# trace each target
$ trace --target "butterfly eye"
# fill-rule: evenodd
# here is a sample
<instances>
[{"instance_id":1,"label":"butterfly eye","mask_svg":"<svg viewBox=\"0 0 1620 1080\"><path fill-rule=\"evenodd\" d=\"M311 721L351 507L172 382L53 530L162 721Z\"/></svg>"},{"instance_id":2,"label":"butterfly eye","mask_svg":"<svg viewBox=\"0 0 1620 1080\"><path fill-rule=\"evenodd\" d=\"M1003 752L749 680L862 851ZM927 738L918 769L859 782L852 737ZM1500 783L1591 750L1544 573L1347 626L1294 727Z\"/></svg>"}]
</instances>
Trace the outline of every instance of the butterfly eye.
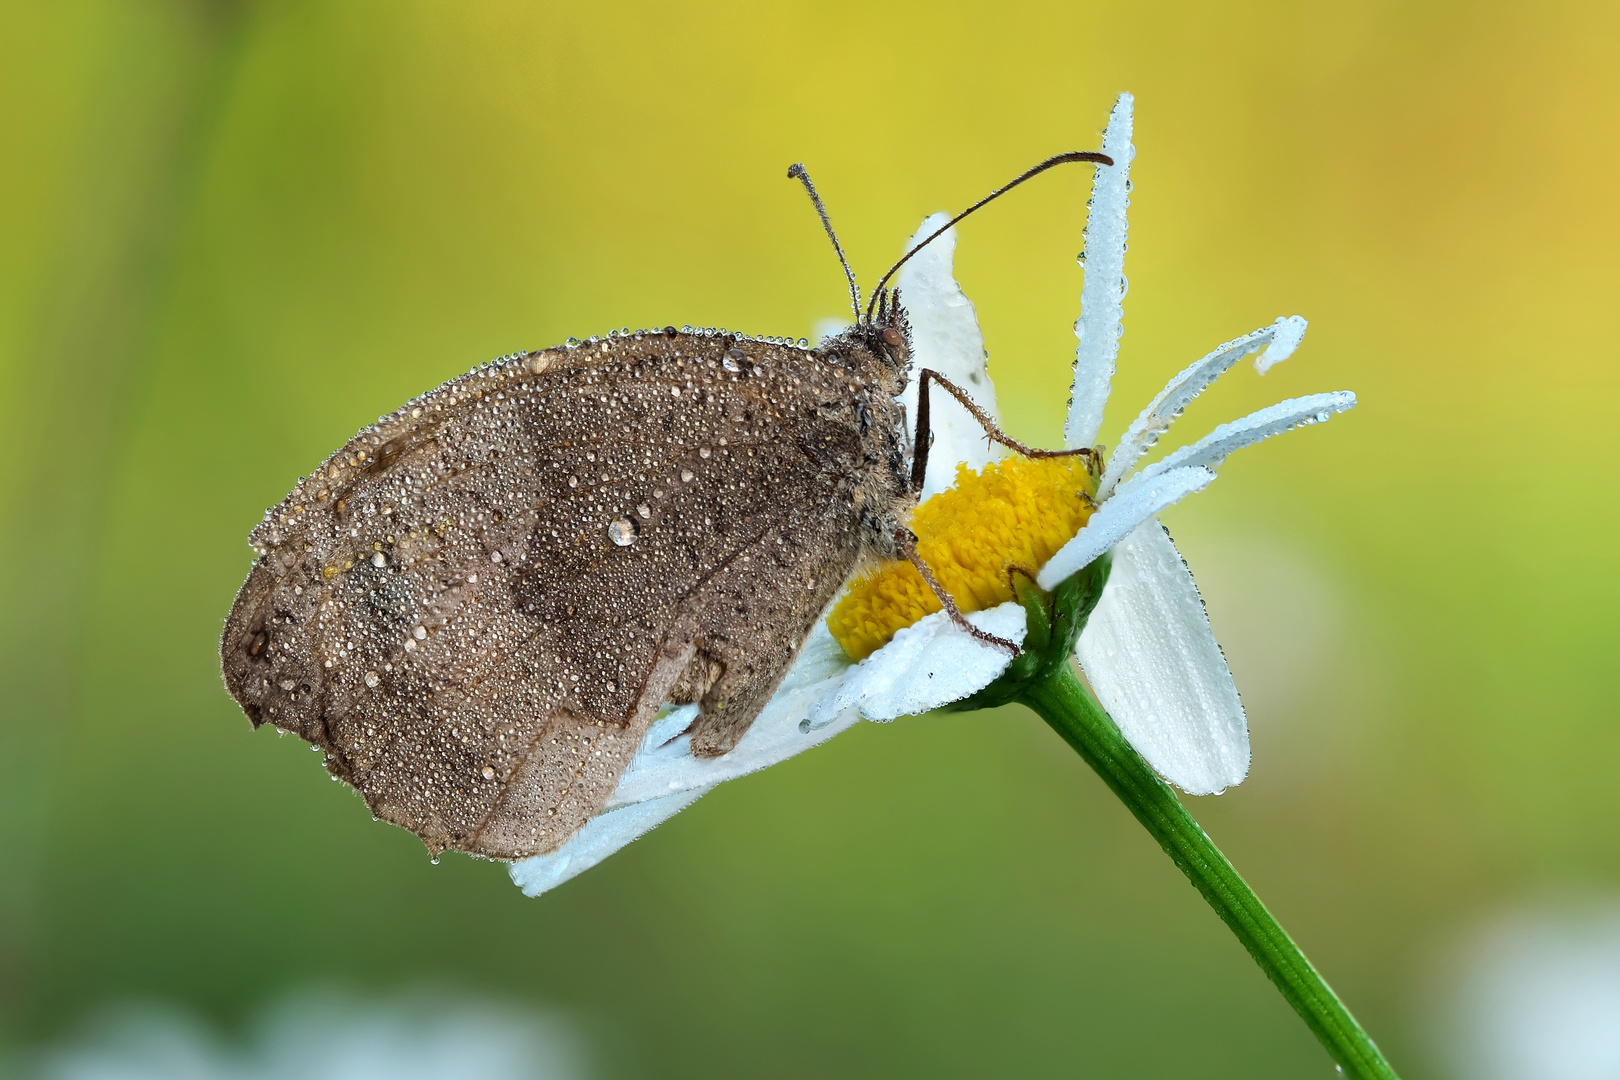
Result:
<instances>
[{"instance_id":1,"label":"butterfly eye","mask_svg":"<svg viewBox=\"0 0 1620 1080\"><path fill-rule=\"evenodd\" d=\"M898 329L894 327L889 327L882 330L880 336L882 341L887 345L893 347L897 347L901 345L903 341L903 337Z\"/></svg>"}]
</instances>

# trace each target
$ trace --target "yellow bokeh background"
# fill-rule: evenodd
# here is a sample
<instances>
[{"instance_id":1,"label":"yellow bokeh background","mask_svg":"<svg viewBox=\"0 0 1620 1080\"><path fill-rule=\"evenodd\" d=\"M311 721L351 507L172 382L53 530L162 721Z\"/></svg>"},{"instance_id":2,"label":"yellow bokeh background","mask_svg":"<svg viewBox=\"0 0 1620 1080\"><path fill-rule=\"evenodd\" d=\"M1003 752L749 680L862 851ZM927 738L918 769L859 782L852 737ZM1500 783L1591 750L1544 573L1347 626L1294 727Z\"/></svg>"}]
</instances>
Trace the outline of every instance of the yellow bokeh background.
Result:
<instances>
[{"instance_id":1,"label":"yellow bokeh background","mask_svg":"<svg viewBox=\"0 0 1620 1080\"><path fill-rule=\"evenodd\" d=\"M1018 709L866 726L780 768L724 787L613 860L542 900L524 900L495 866L453 857L434 867L412 836L378 825L296 743L253 732L219 685L215 643L260 513L357 427L480 360L614 327L692 323L797 337L842 311L842 278L787 165L808 163L863 283L873 283L926 213L961 207L1050 152L1093 148L1117 92L1138 99L1125 336L1104 438L1115 435L1169 375L1216 344L1288 313L1312 320L1303 350L1263 380L1244 369L1195 404L1168 443L1289 395L1351 387L1358 410L1233 458L1213 488L1165 515L1199 577L1253 716L1255 762L1247 784L1192 808L1408 1076L1444 1075L1435 974L1470 924L1518 904L1620 897L1616 506L1620 211L1618 8L1598 3L455 4L68 0L0 9L0 1000L0 1046L55 1040L108 1001L171 1000L229 1029L290 988L335 981L367 993L438 981L567 1011L590 1031L601 1076L1328 1076L1328 1060L1195 893L1056 736ZM1057 443L1067 386L1088 170L1045 176L961 228L957 273L978 307L1008 428L1027 442Z\"/></svg>"}]
</instances>

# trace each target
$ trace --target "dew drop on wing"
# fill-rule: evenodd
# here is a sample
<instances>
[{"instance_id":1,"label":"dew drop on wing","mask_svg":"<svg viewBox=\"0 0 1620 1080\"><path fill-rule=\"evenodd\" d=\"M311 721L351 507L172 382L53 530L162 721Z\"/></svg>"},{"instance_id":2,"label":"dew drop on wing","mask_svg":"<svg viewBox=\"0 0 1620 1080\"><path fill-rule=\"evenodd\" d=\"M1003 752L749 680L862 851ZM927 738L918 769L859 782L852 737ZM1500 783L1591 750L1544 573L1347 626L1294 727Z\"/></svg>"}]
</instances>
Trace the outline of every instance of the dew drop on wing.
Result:
<instances>
[{"instance_id":1,"label":"dew drop on wing","mask_svg":"<svg viewBox=\"0 0 1620 1080\"><path fill-rule=\"evenodd\" d=\"M623 547L633 544L638 538L637 526L629 518L619 518L609 524L607 531L609 539L616 545Z\"/></svg>"}]
</instances>

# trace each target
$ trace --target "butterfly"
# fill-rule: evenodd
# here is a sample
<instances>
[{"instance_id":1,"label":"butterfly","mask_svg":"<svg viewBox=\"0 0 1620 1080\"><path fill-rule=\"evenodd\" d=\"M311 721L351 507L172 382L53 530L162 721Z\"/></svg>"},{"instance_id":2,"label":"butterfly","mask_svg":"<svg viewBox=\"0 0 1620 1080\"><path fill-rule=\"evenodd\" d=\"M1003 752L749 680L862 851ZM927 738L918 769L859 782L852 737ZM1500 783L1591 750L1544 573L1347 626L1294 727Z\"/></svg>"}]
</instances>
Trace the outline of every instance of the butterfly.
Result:
<instances>
[{"instance_id":1,"label":"butterfly","mask_svg":"<svg viewBox=\"0 0 1620 1080\"><path fill-rule=\"evenodd\" d=\"M502 358L437 387L361 431L268 511L249 539L258 557L228 616L220 648L225 685L252 721L295 733L322 751L329 772L357 789L377 817L409 829L429 846L512 860L555 850L601 810L662 708L695 703L689 734L695 756L722 756L734 747L770 697L814 625L853 574L880 559L910 558L934 585L906 526L926 469L928 385L934 381L973 408L966 394L930 370L919 373L918 434L911 435L898 398L910 377L911 334L898 292L884 287L902 263L961 219L1039 172L1069 161L1112 162L1103 154L1071 153L1048 159L972 206L912 249L882 280L865 307L819 197L801 166L789 171L808 191L847 274L856 324L813 349L791 340L674 328L626 332ZM977 638L1017 649L970 625L935 585L945 609ZM1007 439L984 417L987 433L1032 456L1091 451L1035 451Z\"/></svg>"}]
</instances>

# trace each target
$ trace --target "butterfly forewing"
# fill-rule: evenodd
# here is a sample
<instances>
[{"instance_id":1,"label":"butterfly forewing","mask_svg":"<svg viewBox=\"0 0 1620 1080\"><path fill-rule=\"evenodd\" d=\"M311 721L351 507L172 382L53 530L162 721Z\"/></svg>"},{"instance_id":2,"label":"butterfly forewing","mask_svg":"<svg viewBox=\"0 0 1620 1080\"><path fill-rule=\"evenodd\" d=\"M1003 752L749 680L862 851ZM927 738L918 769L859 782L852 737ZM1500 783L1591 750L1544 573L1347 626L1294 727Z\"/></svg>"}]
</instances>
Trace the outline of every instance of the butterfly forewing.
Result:
<instances>
[{"instance_id":1,"label":"butterfly forewing","mask_svg":"<svg viewBox=\"0 0 1620 1080\"><path fill-rule=\"evenodd\" d=\"M734 745L784 673L794 650L862 553L863 516L898 499L898 417L866 353L830 355L738 338L649 332L510 358L447 383L362 432L269 512L250 540L262 555L236 599L221 646L226 684L253 720L296 732L325 751L328 769L357 788L378 816L413 830L434 850L450 847L507 859L552 850L601 808L662 704L701 701L693 751L715 755Z\"/></svg>"}]
</instances>

